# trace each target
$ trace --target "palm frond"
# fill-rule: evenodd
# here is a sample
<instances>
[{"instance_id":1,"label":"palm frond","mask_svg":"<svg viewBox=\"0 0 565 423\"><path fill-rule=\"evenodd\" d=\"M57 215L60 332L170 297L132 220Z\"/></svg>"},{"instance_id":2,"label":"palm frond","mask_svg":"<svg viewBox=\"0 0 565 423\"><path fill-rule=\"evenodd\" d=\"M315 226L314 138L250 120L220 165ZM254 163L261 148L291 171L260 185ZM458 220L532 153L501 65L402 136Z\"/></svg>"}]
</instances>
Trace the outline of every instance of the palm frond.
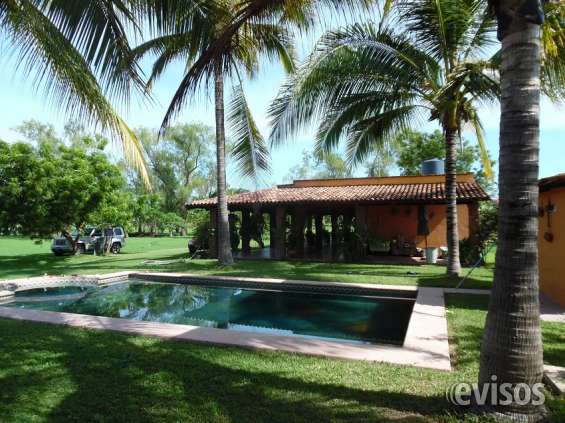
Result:
<instances>
[{"instance_id":1,"label":"palm frond","mask_svg":"<svg viewBox=\"0 0 565 423\"><path fill-rule=\"evenodd\" d=\"M155 55L156 59L153 63L151 71L146 83L146 88L150 90L156 81L174 60L181 58L189 62L194 59L197 52L193 44L187 41L187 37L183 34L174 34L170 35L166 35L152 39L141 44L132 50L132 54L133 60L138 61L148 55Z\"/></svg>"},{"instance_id":2,"label":"palm frond","mask_svg":"<svg viewBox=\"0 0 565 423\"><path fill-rule=\"evenodd\" d=\"M184 106L200 84L207 81L207 76L212 75L216 66L220 66L225 72L229 72L233 59L232 54L237 43L233 42L243 26L267 21L274 22L278 19L278 23L295 24L305 21L304 11L308 8L313 11L316 4L325 5L340 11L346 9L353 10L366 9L374 0L241 0L231 5L233 17L216 32L213 39L203 47L199 55L183 78L168 107L161 126L162 134L171 121Z\"/></svg>"},{"instance_id":3,"label":"palm frond","mask_svg":"<svg viewBox=\"0 0 565 423\"><path fill-rule=\"evenodd\" d=\"M273 23L255 23L243 26L244 31L239 36L239 43L242 48L260 53L270 60L278 60L283 66L284 70L288 73L293 73L296 68L296 52L293 44L292 37L287 28L279 24Z\"/></svg>"},{"instance_id":4,"label":"palm frond","mask_svg":"<svg viewBox=\"0 0 565 423\"><path fill-rule=\"evenodd\" d=\"M545 12L546 18L542 26L541 38L543 51L541 74L542 89L544 94L551 100L555 102L565 101L565 4L562 2L545 2Z\"/></svg>"},{"instance_id":5,"label":"palm frond","mask_svg":"<svg viewBox=\"0 0 565 423\"><path fill-rule=\"evenodd\" d=\"M243 86L240 84L234 87L231 102L229 106L228 123L230 127L230 134L234 139L235 143L231 153L239 167L239 172L244 176L252 178L256 182L259 180L262 173L270 171L268 148L253 118L244 93Z\"/></svg>"},{"instance_id":6,"label":"palm frond","mask_svg":"<svg viewBox=\"0 0 565 423\"><path fill-rule=\"evenodd\" d=\"M474 130L478 143L481 160L485 175L487 178L492 179L493 177L493 171L490 158L484 137L484 130L481 123L477 112L471 114L469 121Z\"/></svg>"},{"instance_id":7,"label":"palm frond","mask_svg":"<svg viewBox=\"0 0 565 423\"><path fill-rule=\"evenodd\" d=\"M407 96L419 95L423 98L422 86L434 86L438 73L438 64L430 57L413 47L408 40L391 32L386 28L381 31L376 31L370 26L352 25L340 30L329 33L321 39L316 49L305 64L285 82L269 111L272 127L270 138L273 145L279 144L309 123L321 118L332 115L332 108L340 109L344 104L339 103L345 98L359 100L361 96L372 100L375 95L385 96L393 91L399 94L396 98L400 101L405 101ZM336 137L328 137L329 144L335 144Z\"/></svg>"},{"instance_id":8,"label":"palm frond","mask_svg":"<svg viewBox=\"0 0 565 423\"><path fill-rule=\"evenodd\" d=\"M350 166L354 166L364 161L370 152L374 150L376 146L383 146L399 132L405 130L415 124L418 119L418 107L413 105L407 105L400 107L386 110L378 115L357 122L349 128L346 143L346 154L347 162Z\"/></svg>"},{"instance_id":9,"label":"palm frond","mask_svg":"<svg viewBox=\"0 0 565 423\"><path fill-rule=\"evenodd\" d=\"M102 0L98 1L82 0L35 0L28 3L34 3L59 30L65 38L73 44L96 74L101 82L106 94L127 103L131 88L143 89L144 84L140 75L141 71L139 67L131 61L131 50L127 35L128 31L134 34L140 34L140 29L134 17L137 2L118 0Z\"/></svg>"},{"instance_id":10,"label":"palm frond","mask_svg":"<svg viewBox=\"0 0 565 423\"><path fill-rule=\"evenodd\" d=\"M84 121L96 124L111 134L113 139L118 140L123 148L126 160L139 169L145 181L149 184L144 158L143 149L133 133L119 116L103 94L102 90L87 63L73 45L44 14L29 1L10 2L4 14L0 16L0 22L8 41L13 45L16 56L17 69L24 75L33 76L34 89L43 89L52 104L72 116L79 117Z\"/></svg>"}]
</instances>

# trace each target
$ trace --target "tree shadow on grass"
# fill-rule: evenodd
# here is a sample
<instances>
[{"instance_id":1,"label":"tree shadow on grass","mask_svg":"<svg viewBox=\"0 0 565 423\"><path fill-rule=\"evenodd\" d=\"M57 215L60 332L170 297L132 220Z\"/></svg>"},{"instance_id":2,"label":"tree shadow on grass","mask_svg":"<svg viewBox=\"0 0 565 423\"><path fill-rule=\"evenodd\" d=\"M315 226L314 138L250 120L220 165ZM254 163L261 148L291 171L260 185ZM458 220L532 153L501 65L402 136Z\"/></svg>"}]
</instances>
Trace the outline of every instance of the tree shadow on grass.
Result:
<instances>
[{"instance_id":1,"label":"tree shadow on grass","mask_svg":"<svg viewBox=\"0 0 565 423\"><path fill-rule=\"evenodd\" d=\"M399 388L391 378L382 378L374 383L355 383L355 377L363 378L363 369L369 368L370 364L355 364L269 352L252 352L239 349L211 347L188 343L161 341L112 333L88 331L52 326L0 320L2 327L9 330L2 347L6 367L14 370L2 381L0 409L7 412L8 421L32 415L41 420L54 422L69 421L192 421L201 422L214 421L255 422L394 421L411 422L436 421L438 417L454 412L439 393L429 392L420 394L412 389ZM396 374L396 378L416 378L423 376L420 370L382 365L382 371ZM9 357L6 351L20 347ZM428 379L440 373L424 373ZM48 358L47 369L40 363ZM357 376L345 372L360 372ZM26 404L33 409L25 411Z\"/></svg>"},{"instance_id":2,"label":"tree shadow on grass","mask_svg":"<svg viewBox=\"0 0 565 423\"><path fill-rule=\"evenodd\" d=\"M542 330L544 349L544 362L552 365L565 367L565 323L556 323L542 322Z\"/></svg>"},{"instance_id":3,"label":"tree shadow on grass","mask_svg":"<svg viewBox=\"0 0 565 423\"><path fill-rule=\"evenodd\" d=\"M84 274L92 274L142 268L158 270L157 268L143 265L143 261L151 259L147 257L140 257L133 254L129 255L125 254L111 255L95 257L91 256L55 256L51 254L40 253L21 256L0 256L0 279L11 278L9 279L40 276L44 274L55 275L66 275L79 273ZM172 260L186 258L187 254L175 254L167 257L158 256L156 259L163 260Z\"/></svg>"},{"instance_id":4,"label":"tree shadow on grass","mask_svg":"<svg viewBox=\"0 0 565 423\"><path fill-rule=\"evenodd\" d=\"M243 260L230 267L221 267L213 260L190 260L185 262L159 266L158 270L169 272L203 272L228 276L253 277L274 277L286 279L348 282L410 285L428 287L455 287L460 280L449 278L443 273L443 269L431 269L415 266L405 265L313 263L288 261L263 261ZM465 282L465 288L476 288L489 289L492 283L491 276L478 273L470 276Z\"/></svg>"}]
</instances>

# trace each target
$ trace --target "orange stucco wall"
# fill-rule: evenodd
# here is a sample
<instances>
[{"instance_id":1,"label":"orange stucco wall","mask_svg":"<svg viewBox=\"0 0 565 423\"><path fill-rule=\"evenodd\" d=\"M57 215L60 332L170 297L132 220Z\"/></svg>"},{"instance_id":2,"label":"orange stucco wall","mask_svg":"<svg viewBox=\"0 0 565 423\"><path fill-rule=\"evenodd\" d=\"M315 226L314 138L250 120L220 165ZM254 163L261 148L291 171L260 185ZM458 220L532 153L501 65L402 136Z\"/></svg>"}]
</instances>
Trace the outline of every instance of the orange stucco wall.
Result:
<instances>
[{"instance_id":1,"label":"orange stucco wall","mask_svg":"<svg viewBox=\"0 0 565 423\"><path fill-rule=\"evenodd\" d=\"M382 206L367 206L367 225L370 232L386 239L392 239L398 236L402 236L407 240L415 240L418 248L425 248L425 237L417 235L418 219L418 205L384 205ZM446 209L445 205L427 205L427 210L430 233L427 238L427 243L429 247L437 247L446 246ZM470 234L470 230L469 205L461 203L458 207L458 217L459 235L460 239L468 238Z\"/></svg>"},{"instance_id":2,"label":"orange stucco wall","mask_svg":"<svg viewBox=\"0 0 565 423\"><path fill-rule=\"evenodd\" d=\"M544 213L539 219L539 265L540 289L556 302L565 306L565 186L540 193L540 206L544 208ZM547 214L547 205L551 203L555 205L555 213ZM547 234L551 234L553 238L551 242L546 239Z\"/></svg>"}]
</instances>

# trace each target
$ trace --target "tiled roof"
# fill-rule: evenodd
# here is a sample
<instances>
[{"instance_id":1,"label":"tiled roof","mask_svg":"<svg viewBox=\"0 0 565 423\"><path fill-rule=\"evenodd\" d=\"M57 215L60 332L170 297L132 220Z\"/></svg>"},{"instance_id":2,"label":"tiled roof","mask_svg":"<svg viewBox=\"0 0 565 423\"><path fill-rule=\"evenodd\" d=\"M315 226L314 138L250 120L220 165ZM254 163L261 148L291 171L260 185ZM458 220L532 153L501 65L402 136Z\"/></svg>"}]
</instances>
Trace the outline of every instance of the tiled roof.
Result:
<instances>
[{"instance_id":1,"label":"tiled roof","mask_svg":"<svg viewBox=\"0 0 565 423\"><path fill-rule=\"evenodd\" d=\"M293 185L287 185L251 192L242 193L229 196L228 201L229 206L289 204L324 204L335 203L339 204L348 203L378 204L387 203L440 203L445 201L445 183L418 183L361 185L315 186L297 187ZM457 187L458 202L466 202L485 200L490 198L480 185L474 181L468 182L458 182ZM186 204L186 208L210 208L216 204L216 198L211 198L191 202Z\"/></svg>"},{"instance_id":2,"label":"tiled roof","mask_svg":"<svg viewBox=\"0 0 565 423\"><path fill-rule=\"evenodd\" d=\"M539 180L539 186L540 192L544 192L553 189L563 187L565 186L565 173L561 173L563 174L558 174L550 177L544 178Z\"/></svg>"}]
</instances>

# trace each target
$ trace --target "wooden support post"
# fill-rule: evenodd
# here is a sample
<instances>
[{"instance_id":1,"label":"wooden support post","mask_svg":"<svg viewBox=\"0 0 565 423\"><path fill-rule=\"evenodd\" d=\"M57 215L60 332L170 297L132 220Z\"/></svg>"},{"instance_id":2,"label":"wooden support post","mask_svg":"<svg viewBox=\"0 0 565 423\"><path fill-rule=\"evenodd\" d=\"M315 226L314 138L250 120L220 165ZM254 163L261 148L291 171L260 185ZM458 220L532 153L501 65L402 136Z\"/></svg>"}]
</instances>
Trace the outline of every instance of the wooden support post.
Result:
<instances>
[{"instance_id":1,"label":"wooden support post","mask_svg":"<svg viewBox=\"0 0 565 423\"><path fill-rule=\"evenodd\" d=\"M366 206L356 205L355 208L355 216L356 248L356 259L363 259L366 257L367 241L367 232L366 213L367 209Z\"/></svg>"},{"instance_id":2,"label":"wooden support post","mask_svg":"<svg viewBox=\"0 0 565 423\"><path fill-rule=\"evenodd\" d=\"M352 240L351 225L352 227L352 214L349 212L345 212L343 215L343 245L344 243L343 252L343 258L347 261L351 261L355 255L355 251L353 251Z\"/></svg>"},{"instance_id":3,"label":"wooden support post","mask_svg":"<svg viewBox=\"0 0 565 423\"><path fill-rule=\"evenodd\" d=\"M274 254L274 258L279 260L286 258L286 213L285 209L281 207L277 207L275 213L275 235L274 239L270 239L272 244L274 240L275 251Z\"/></svg>"},{"instance_id":4,"label":"wooden support post","mask_svg":"<svg viewBox=\"0 0 565 423\"><path fill-rule=\"evenodd\" d=\"M344 213L343 216L343 234L344 242L349 242L351 238L352 215L348 213Z\"/></svg>"},{"instance_id":5,"label":"wooden support post","mask_svg":"<svg viewBox=\"0 0 565 423\"><path fill-rule=\"evenodd\" d=\"M292 220L292 226L293 236L295 243L295 255L298 257L304 257L304 239L305 217L305 213L303 209L297 207L293 209Z\"/></svg>"},{"instance_id":6,"label":"wooden support post","mask_svg":"<svg viewBox=\"0 0 565 423\"><path fill-rule=\"evenodd\" d=\"M321 251L323 247L323 215L319 214L315 216L315 222L316 236L315 240L316 250Z\"/></svg>"},{"instance_id":7,"label":"wooden support post","mask_svg":"<svg viewBox=\"0 0 565 423\"><path fill-rule=\"evenodd\" d=\"M251 229L250 224L251 226L251 218L249 210L244 209L240 212L242 213L241 234L240 232L242 243L242 252L246 253L250 251Z\"/></svg>"},{"instance_id":8,"label":"wooden support post","mask_svg":"<svg viewBox=\"0 0 565 423\"><path fill-rule=\"evenodd\" d=\"M334 260L337 256L339 240L338 239L338 215L334 213L332 213L331 218L331 243L332 257Z\"/></svg>"},{"instance_id":9,"label":"wooden support post","mask_svg":"<svg viewBox=\"0 0 565 423\"><path fill-rule=\"evenodd\" d=\"M209 217L210 219L208 235L208 254L210 258L217 258L217 208L211 208L209 212L210 213Z\"/></svg>"},{"instance_id":10,"label":"wooden support post","mask_svg":"<svg viewBox=\"0 0 565 423\"><path fill-rule=\"evenodd\" d=\"M473 247L479 248L480 236L480 221L479 204L478 202L468 203L469 228L469 239Z\"/></svg>"},{"instance_id":11,"label":"wooden support post","mask_svg":"<svg viewBox=\"0 0 565 423\"><path fill-rule=\"evenodd\" d=\"M269 246L271 250L275 250L276 240L276 211L270 210L269 213L269 239L270 241Z\"/></svg>"}]
</instances>

